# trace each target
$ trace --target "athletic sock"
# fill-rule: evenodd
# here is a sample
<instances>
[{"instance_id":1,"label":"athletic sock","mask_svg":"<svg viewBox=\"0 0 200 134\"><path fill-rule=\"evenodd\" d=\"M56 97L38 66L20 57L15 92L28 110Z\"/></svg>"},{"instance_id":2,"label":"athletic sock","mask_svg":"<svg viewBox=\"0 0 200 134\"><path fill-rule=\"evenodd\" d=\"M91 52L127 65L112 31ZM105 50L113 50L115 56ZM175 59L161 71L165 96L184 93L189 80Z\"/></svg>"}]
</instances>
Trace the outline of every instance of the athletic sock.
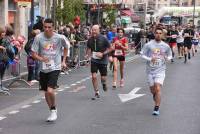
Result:
<instances>
[{"instance_id":1,"label":"athletic sock","mask_svg":"<svg viewBox=\"0 0 200 134\"><path fill-rule=\"evenodd\" d=\"M154 111L159 111L159 106L155 106L154 109Z\"/></svg>"},{"instance_id":2,"label":"athletic sock","mask_svg":"<svg viewBox=\"0 0 200 134\"><path fill-rule=\"evenodd\" d=\"M53 106L49 109L52 110L56 110L56 106Z\"/></svg>"}]
</instances>

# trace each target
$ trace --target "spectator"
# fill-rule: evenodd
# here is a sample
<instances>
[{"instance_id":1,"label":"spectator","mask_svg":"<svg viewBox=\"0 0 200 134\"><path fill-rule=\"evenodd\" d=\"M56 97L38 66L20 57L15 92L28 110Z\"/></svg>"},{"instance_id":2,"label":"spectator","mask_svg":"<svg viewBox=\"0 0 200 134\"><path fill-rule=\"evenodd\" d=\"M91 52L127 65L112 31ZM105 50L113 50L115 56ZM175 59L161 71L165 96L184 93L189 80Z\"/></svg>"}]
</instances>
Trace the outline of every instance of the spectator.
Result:
<instances>
[{"instance_id":1,"label":"spectator","mask_svg":"<svg viewBox=\"0 0 200 134\"><path fill-rule=\"evenodd\" d=\"M26 42L25 48L24 48L27 54L27 60L28 76L28 82L31 87L35 82L38 82L39 78L39 64L37 60L33 59L32 55L31 54L31 48L34 41L35 36L39 34L40 32L39 28L38 30L33 30L31 34L31 36L27 43Z\"/></svg>"}]
</instances>

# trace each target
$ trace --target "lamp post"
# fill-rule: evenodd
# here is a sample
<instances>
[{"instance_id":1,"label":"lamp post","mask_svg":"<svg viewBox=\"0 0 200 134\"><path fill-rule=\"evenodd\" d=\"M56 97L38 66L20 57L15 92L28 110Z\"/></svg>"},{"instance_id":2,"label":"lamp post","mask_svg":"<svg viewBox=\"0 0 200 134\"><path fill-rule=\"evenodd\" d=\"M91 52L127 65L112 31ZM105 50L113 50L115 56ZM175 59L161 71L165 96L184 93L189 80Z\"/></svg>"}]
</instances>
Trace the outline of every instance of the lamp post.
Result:
<instances>
[{"instance_id":1,"label":"lamp post","mask_svg":"<svg viewBox=\"0 0 200 134\"><path fill-rule=\"evenodd\" d=\"M194 25L195 13L196 0L193 0L193 27Z\"/></svg>"},{"instance_id":2,"label":"lamp post","mask_svg":"<svg viewBox=\"0 0 200 134\"><path fill-rule=\"evenodd\" d=\"M34 23L34 0L31 0L31 26L30 24L32 30ZM30 31L29 30L29 32L30 32Z\"/></svg>"},{"instance_id":3,"label":"lamp post","mask_svg":"<svg viewBox=\"0 0 200 134\"><path fill-rule=\"evenodd\" d=\"M98 21L98 24L100 24L100 0L98 0L98 19L97 17Z\"/></svg>"}]
</instances>

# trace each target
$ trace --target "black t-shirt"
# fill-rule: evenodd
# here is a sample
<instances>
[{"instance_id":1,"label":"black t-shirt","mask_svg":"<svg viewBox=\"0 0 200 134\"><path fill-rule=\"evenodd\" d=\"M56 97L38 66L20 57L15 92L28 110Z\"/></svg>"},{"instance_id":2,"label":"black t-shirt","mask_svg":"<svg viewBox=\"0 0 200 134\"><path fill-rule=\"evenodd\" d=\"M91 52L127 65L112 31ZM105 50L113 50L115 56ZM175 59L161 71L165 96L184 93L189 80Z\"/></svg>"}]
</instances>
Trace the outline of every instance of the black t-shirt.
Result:
<instances>
[{"instance_id":1,"label":"black t-shirt","mask_svg":"<svg viewBox=\"0 0 200 134\"><path fill-rule=\"evenodd\" d=\"M176 43L176 39L179 34L177 30L173 31L174 30L169 30L171 31L168 31L167 35L172 37L169 37L169 43Z\"/></svg>"},{"instance_id":2,"label":"black t-shirt","mask_svg":"<svg viewBox=\"0 0 200 134\"><path fill-rule=\"evenodd\" d=\"M96 38L92 37L88 39L87 46L90 50L91 48L92 53L95 52L102 52L102 53L108 49L106 48L110 48L110 44L109 42L103 35L99 34ZM108 64L108 55L104 55L102 59L96 59L92 58L91 61L96 63L103 64Z\"/></svg>"},{"instance_id":3,"label":"black t-shirt","mask_svg":"<svg viewBox=\"0 0 200 134\"><path fill-rule=\"evenodd\" d=\"M190 29L185 29L183 32L183 36L187 34L191 36L194 36L194 30ZM191 41L193 37L186 37L185 36L184 41Z\"/></svg>"},{"instance_id":4,"label":"black t-shirt","mask_svg":"<svg viewBox=\"0 0 200 134\"><path fill-rule=\"evenodd\" d=\"M152 31L147 33L147 37L150 41L151 40L155 39L155 36L153 32Z\"/></svg>"}]
</instances>

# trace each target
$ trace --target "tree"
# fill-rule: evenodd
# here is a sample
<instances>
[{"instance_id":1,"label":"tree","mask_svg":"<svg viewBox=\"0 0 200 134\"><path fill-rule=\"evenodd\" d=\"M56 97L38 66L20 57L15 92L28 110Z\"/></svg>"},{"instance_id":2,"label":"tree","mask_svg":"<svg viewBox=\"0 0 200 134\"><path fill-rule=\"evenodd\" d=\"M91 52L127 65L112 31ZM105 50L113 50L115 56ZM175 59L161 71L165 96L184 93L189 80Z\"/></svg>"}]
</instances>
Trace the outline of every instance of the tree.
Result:
<instances>
[{"instance_id":1,"label":"tree","mask_svg":"<svg viewBox=\"0 0 200 134\"><path fill-rule=\"evenodd\" d=\"M110 26L115 23L116 14L117 10L113 5L107 5L104 10L104 12L105 12L107 16L106 15L105 22L104 21L105 25Z\"/></svg>"},{"instance_id":2,"label":"tree","mask_svg":"<svg viewBox=\"0 0 200 134\"><path fill-rule=\"evenodd\" d=\"M80 16L82 22L83 21L85 20L85 10L82 8L84 8L83 1L84 0L58 0L58 4L56 12L56 17L59 22L62 22L65 24L68 24L69 22L73 22L73 20L76 16ZM61 2L63 1L63 8L61 8ZM62 23L58 23L60 24Z\"/></svg>"}]
</instances>

